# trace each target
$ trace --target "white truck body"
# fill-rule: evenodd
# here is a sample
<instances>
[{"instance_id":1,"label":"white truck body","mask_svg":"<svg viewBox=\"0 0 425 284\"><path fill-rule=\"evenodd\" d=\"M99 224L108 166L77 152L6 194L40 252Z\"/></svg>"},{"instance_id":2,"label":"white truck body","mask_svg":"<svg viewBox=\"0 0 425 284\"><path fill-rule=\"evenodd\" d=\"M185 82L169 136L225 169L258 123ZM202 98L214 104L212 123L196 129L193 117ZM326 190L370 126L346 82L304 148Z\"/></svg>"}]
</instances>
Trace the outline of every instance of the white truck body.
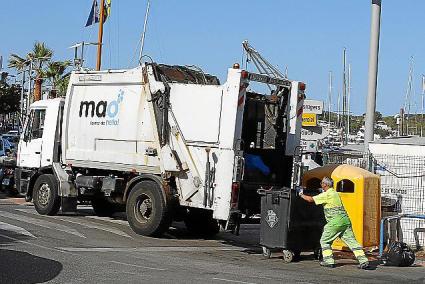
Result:
<instances>
[{"instance_id":1,"label":"white truck body","mask_svg":"<svg viewBox=\"0 0 425 284\"><path fill-rule=\"evenodd\" d=\"M237 209L233 195L234 183L243 182L244 156L243 142L255 148L256 141L242 141L244 114L250 80L275 85L286 91L284 152L280 153L289 157L294 155L300 139L302 106L304 97L303 84L296 81L279 80L237 69L229 69L226 84L210 83L202 72L205 83L196 83L170 79L176 71L169 66L163 67L153 64L128 70L88 71L72 72L66 98L35 102L31 107L31 113L20 142L18 154L18 166L24 172L52 167L60 188L65 185L68 190L61 190L59 195L77 197L82 194L78 184L78 177L84 175L122 178L127 185L121 190L122 200L126 202L131 177L144 174L156 175L163 180L173 179L174 194L180 207L199 208L212 211L214 219L228 221L231 213ZM35 116L39 115L43 115L40 135L30 135ZM19 185L29 192L31 174L27 174ZM169 104L160 103L161 98Z\"/></svg>"}]
</instances>

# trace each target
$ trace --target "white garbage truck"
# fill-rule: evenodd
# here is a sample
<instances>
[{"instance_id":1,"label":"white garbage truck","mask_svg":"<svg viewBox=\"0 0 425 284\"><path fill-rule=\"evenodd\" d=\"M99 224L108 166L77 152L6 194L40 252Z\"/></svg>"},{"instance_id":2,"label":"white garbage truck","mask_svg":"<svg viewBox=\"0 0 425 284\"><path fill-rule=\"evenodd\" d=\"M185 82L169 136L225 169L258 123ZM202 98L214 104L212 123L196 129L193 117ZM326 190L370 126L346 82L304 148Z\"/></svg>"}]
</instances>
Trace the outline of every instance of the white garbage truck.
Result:
<instances>
[{"instance_id":1,"label":"white garbage truck","mask_svg":"<svg viewBox=\"0 0 425 284\"><path fill-rule=\"evenodd\" d=\"M79 203L91 203L96 214L106 216L119 210L126 211L128 222L135 232L142 235L157 236L165 232L174 220L184 221L189 231L210 235L217 233L220 227L231 230L238 226L241 217L259 213L260 205L257 189L274 187L291 186L294 180L294 160L300 140L301 117L305 86L302 82L274 78L245 71L236 65L228 70L227 81L221 85L218 78L195 68L148 63L142 66L128 70L86 71L74 71L71 75L66 97L38 101L32 104L18 146L16 180L18 190L34 203L35 208L39 214L54 215L60 210L64 212L75 211ZM258 84L263 91L272 86L270 93L252 91Z\"/></svg>"}]
</instances>

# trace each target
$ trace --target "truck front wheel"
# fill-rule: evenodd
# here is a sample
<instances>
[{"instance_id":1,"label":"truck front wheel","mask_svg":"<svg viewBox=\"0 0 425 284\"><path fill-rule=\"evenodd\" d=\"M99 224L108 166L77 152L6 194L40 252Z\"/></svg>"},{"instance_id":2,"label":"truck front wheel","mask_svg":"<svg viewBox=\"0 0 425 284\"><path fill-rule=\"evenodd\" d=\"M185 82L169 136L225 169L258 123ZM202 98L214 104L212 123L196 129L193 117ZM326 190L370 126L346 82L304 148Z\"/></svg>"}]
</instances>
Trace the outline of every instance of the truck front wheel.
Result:
<instances>
[{"instance_id":1,"label":"truck front wheel","mask_svg":"<svg viewBox=\"0 0 425 284\"><path fill-rule=\"evenodd\" d=\"M58 188L56 180L54 176L50 174L44 174L39 176L36 181L34 185L33 194L33 200L35 208L38 213L42 215L56 215L60 208L60 198L58 195L57 188Z\"/></svg>"},{"instance_id":2,"label":"truck front wheel","mask_svg":"<svg viewBox=\"0 0 425 284\"><path fill-rule=\"evenodd\" d=\"M171 223L171 217L164 198L161 187L156 182L147 180L139 183L132 189L129 195L126 206L127 219L132 229L138 234L148 236L160 236L166 231L167 231Z\"/></svg>"}]
</instances>

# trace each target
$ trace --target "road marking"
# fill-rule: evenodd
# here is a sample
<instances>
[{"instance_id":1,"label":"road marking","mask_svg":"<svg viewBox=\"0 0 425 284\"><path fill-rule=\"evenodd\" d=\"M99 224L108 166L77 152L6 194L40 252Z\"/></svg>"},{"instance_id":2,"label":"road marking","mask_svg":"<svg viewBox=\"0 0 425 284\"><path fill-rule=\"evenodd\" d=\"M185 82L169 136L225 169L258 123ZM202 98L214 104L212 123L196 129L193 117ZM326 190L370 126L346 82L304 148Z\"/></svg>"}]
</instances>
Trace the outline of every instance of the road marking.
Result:
<instances>
[{"instance_id":1,"label":"road marking","mask_svg":"<svg viewBox=\"0 0 425 284\"><path fill-rule=\"evenodd\" d=\"M85 221L80 218L75 221L74 220L66 219L62 217L55 217L53 218L58 219L67 222L79 225L92 229L96 229L104 231L121 236L129 238L133 238L131 236L124 232L120 230L113 228L100 225L93 222L91 222Z\"/></svg>"},{"instance_id":2,"label":"road marking","mask_svg":"<svg viewBox=\"0 0 425 284\"><path fill-rule=\"evenodd\" d=\"M59 231L77 236L79 237L86 238L85 236L80 233L76 230L63 225L57 224L47 221L30 217L11 213L2 211L0 211L0 216L19 221L27 223L46 228Z\"/></svg>"},{"instance_id":3,"label":"road marking","mask_svg":"<svg viewBox=\"0 0 425 284\"><path fill-rule=\"evenodd\" d=\"M92 229L96 229L112 233L121 236L129 238L133 238L131 236L124 232L118 229L100 225L93 222L87 221L82 218L84 218L88 217L86 216L76 215L74 216L74 215L69 217L59 216L45 216L45 217L54 219L58 219L62 221L83 226ZM31 214L38 215L35 210L29 209L15 209L15 210ZM71 218L76 218L75 220L71 220Z\"/></svg>"},{"instance_id":4,"label":"road marking","mask_svg":"<svg viewBox=\"0 0 425 284\"><path fill-rule=\"evenodd\" d=\"M0 233L0 237L2 237L13 241L16 242L28 245L33 246L40 248L46 249L47 250L54 251L71 255L78 256L80 256L71 252L63 251L62 251L58 249L36 244L25 241L15 238L1 234Z\"/></svg>"},{"instance_id":5,"label":"road marking","mask_svg":"<svg viewBox=\"0 0 425 284\"><path fill-rule=\"evenodd\" d=\"M138 247L136 248L108 247L59 247L57 248L65 251L78 252L199 252L222 251L242 251L244 248L230 247L144 247L142 248Z\"/></svg>"},{"instance_id":6,"label":"road marking","mask_svg":"<svg viewBox=\"0 0 425 284\"><path fill-rule=\"evenodd\" d=\"M252 282L247 282L234 280L219 278L212 278L213 280L220 281L228 282L237 283L253 284L257 284L258 283Z\"/></svg>"},{"instance_id":7,"label":"road marking","mask_svg":"<svg viewBox=\"0 0 425 284\"><path fill-rule=\"evenodd\" d=\"M143 266L132 264L125 263L117 261L108 261L111 263L124 265L134 267L146 269L153 270L162 271L166 271L166 269L158 268Z\"/></svg>"},{"instance_id":8,"label":"road marking","mask_svg":"<svg viewBox=\"0 0 425 284\"><path fill-rule=\"evenodd\" d=\"M124 225L128 226L128 222L126 220L110 218L110 217L89 216L76 213L78 214L72 215L70 216L75 217L81 217L98 220ZM19 209L15 209L15 210L35 215L39 215L34 209L18 208Z\"/></svg>"},{"instance_id":9,"label":"road marking","mask_svg":"<svg viewBox=\"0 0 425 284\"><path fill-rule=\"evenodd\" d=\"M2 222L0 222L0 230L10 231L16 233L27 236L34 238L36 238L35 236L28 231L23 228L6 223Z\"/></svg>"},{"instance_id":10,"label":"road marking","mask_svg":"<svg viewBox=\"0 0 425 284\"><path fill-rule=\"evenodd\" d=\"M86 218L94 219L104 221L110 222L114 223L128 226L128 222L124 220L119 219L115 219L108 217L91 216L86 216Z\"/></svg>"}]
</instances>

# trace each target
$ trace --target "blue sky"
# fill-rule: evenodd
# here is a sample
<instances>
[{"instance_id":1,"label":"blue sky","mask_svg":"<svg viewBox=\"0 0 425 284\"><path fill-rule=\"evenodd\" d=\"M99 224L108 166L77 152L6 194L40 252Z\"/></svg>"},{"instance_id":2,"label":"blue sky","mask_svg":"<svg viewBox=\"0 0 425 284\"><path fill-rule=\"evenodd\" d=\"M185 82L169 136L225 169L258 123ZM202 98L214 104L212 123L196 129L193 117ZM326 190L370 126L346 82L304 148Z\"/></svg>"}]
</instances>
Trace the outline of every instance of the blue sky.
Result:
<instances>
[{"instance_id":1,"label":"blue sky","mask_svg":"<svg viewBox=\"0 0 425 284\"><path fill-rule=\"evenodd\" d=\"M306 81L309 98L327 100L328 72L334 71L334 102L342 84L342 51L345 46L348 51L348 60L352 67L352 92L351 109L355 114L365 113L365 95L367 91L367 71L370 27L370 0L364 0L249 0L217 0L213 1L191 0L152 0L152 5L145 50L155 61L171 64L193 64L201 67L204 71L218 76L224 82L228 66L241 60L242 54L241 42L246 39L272 63L282 70L288 67L290 79ZM90 10L92 0L68 0L18 1L2 0L0 6L0 55L6 58L12 53L24 55L29 51L36 40L43 41L55 51L55 59L61 60L73 58L73 51L67 48L78 41L97 41L97 27L83 28ZM410 55L415 57L414 86L415 95L412 100L412 112L420 112L421 74L425 73L425 55L423 47L425 33L423 27L425 8L425 0L383 0L381 41L377 109L386 114L396 114L404 103L408 76ZM137 65L138 47L146 5L145 0L112 0L112 16L105 25L103 68L127 68ZM89 66L94 66L95 49L91 48L86 54Z\"/></svg>"}]
</instances>

